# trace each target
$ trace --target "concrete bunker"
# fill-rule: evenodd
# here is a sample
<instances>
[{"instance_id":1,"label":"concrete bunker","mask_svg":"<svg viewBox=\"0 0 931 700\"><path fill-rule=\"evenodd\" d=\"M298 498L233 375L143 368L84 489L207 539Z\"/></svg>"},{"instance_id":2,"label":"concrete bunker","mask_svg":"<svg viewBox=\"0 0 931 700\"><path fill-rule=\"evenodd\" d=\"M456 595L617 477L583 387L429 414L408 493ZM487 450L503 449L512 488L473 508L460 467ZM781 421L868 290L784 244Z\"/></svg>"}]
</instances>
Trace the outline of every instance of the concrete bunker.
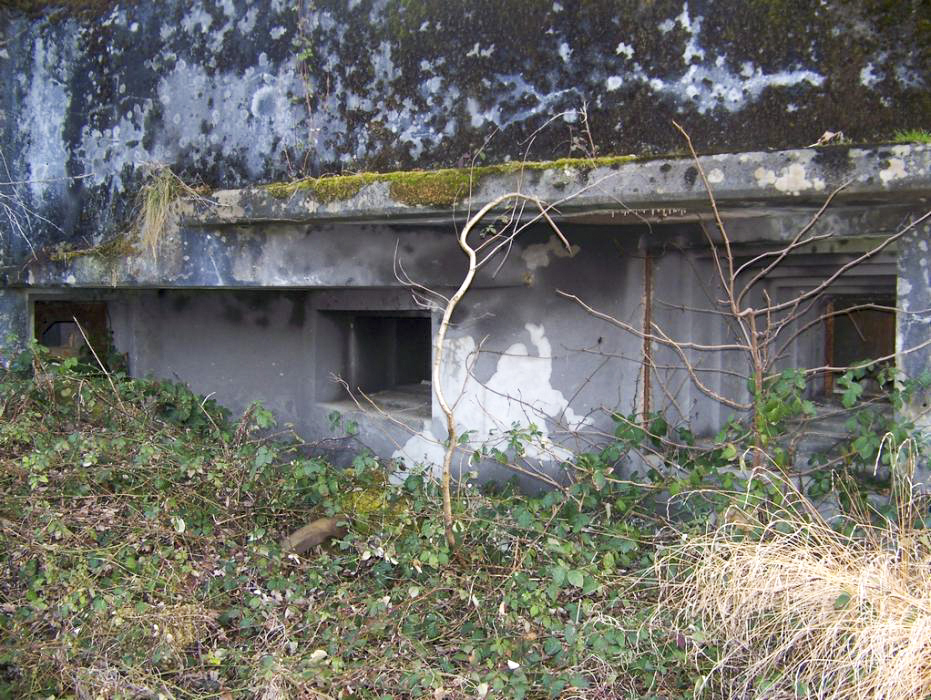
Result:
<instances>
[{"instance_id":1,"label":"concrete bunker","mask_svg":"<svg viewBox=\"0 0 931 700\"><path fill-rule=\"evenodd\" d=\"M160 241L157 255L140 250L104 267L90 256L28 265L22 286L3 289L7 318L45 308L38 301L57 299L63 314L84 304L106 304L107 328L132 375L180 380L239 412L258 399L310 440L346 439L332 432L334 412L359 429L353 437L380 455L411 463L438 464L446 434L430 385L431 344L443 301L460 283L466 262L454 239L459 213L400 201L375 180L344 201L319 201L311 190L280 200L261 188L216 192L211 205L182 211ZM507 450L516 436L530 435L533 446L522 455L533 469L556 475L563 460L611 435L613 415L643 417L662 410L670 424L700 435L713 435L736 411L695 386L690 371L705 379L706 388L741 403L749 400L744 356L732 349L702 350L731 343L734 329L718 307L721 295L707 233L712 219L706 191L697 186L694 161L674 158L574 170L542 170L531 191L543 201L562 202L556 221L571 245L567 251L546 224L536 223L515 239L502 263L482 269L455 316L440 379L448 396L456 398L457 431L468 435L457 469L471 471L468 450ZM812 151L705 156L699 161L715 182L715 199L728 232L735 264L754 274L814 219L809 238L767 276L747 304L781 303L843 271L805 305L780 342L778 367L820 369L807 395L827 407L836 400L836 365L890 352L899 367L919 374L926 364L928 299L922 248L929 234L926 223L900 235L902 225L922 214L920 198L927 194L928 147L899 148L904 173L894 188L873 176L887 167L887 150L846 149L848 167L843 173L819 164ZM530 185L508 171L480 179L471 201L472 210L499 193ZM681 354L641 333L650 326L693 344ZM485 477L508 478L512 473L489 459L479 465ZM436 293L431 305L412 293L408 281ZM802 167L803 175L780 187L778 174ZM830 190L849 180L828 209L818 214ZM565 295L576 297L621 325L587 312ZM926 397L916 397L913 414L922 420Z\"/></svg>"},{"instance_id":2,"label":"concrete bunker","mask_svg":"<svg viewBox=\"0 0 931 700\"><path fill-rule=\"evenodd\" d=\"M106 302L64 296L35 296L32 301L33 321L33 337L38 343L47 348L52 357L61 358L91 356L91 348L102 353L110 344L110 330Z\"/></svg>"}]
</instances>

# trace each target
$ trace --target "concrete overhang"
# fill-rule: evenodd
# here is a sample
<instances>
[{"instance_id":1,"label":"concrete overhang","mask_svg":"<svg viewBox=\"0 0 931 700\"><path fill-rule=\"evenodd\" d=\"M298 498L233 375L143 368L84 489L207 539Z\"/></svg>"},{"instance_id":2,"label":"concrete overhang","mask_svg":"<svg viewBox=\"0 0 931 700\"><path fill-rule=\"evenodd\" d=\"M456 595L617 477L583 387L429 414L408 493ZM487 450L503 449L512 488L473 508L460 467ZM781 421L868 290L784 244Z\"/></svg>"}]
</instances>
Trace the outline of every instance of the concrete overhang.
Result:
<instances>
[{"instance_id":1,"label":"concrete overhang","mask_svg":"<svg viewBox=\"0 0 931 700\"><path fill-rule=\"evenodd\" d=\"M643 223L708 220L711 205L698 166L704 173L725 219L731 242L752 246L792 239L835 192L830 208L817 219L818 232L843 238L889 235L927 209L931 200L931 145L893 145L868 148L838 147L784 151L710 155L701 158L604 159L593 165L578 161L485 167L480 170L369 174L214 192L211 196L186 199L178 214L158 237L157 251L130 245L131 252L108 255L92 248L60 258L37 258L8 276L7 285L28 287L281 288L383 288L400 286L393 264L393 245L378 253L359 255L359 250L378 250L388 234L398 240L421 232L408 273L438 289L449 284L444 271L455 268L461 252L449 243L450 223L462 224L467 214L507 193L520 192L547 204L554 219L575 226L643 234ZM523 285L523 269L514 268L483 284L497 286ZM663 235L692 235L698 228L674 226L649 228L660 243ZM410 184L426 184L425 194L456 199L432 205L415 202L421 194ZM449 182L467 185L465 199L447 186ZM538 208L528 205L524 216L536 216Z\"/></svg>"},{"instance_id":2,"label":"concrete overhang","mask_svg":"<svg viewBox=\"0 0 931 700\"><path fill-rule=\"evenodd\" d=\"M356 175L216 192L182 220L184 226L209 228L268 223L297 224L361 222L449 224L451 210L459 220L505 193L520 192L553 207L554 218L616 224L627 216L632 224L640 220L692 220L710 211L710 200L695 160L688 157L664 157L652 159L601 159L594 163L583 159L530 164L524 169L520 164L445 171ZM931 199L931 145L899 144L868 147L833 146L772 152L750 152L707 155L698 158L721 212L729 217L761 216L778 211L784 213L820 207L835 190L834 206L862 209L919 204ZM418 183L427 189L441 181L446 188L439 197L450 199L439 204L419 201L409 193ZM418 181L400 191L396 186L408 175ZM462 184L458 191L450 192L448 182ZM333 197L334 189L345 196ZM527 215L537 213L529 206Z\"/></svg>"}]
</instances>

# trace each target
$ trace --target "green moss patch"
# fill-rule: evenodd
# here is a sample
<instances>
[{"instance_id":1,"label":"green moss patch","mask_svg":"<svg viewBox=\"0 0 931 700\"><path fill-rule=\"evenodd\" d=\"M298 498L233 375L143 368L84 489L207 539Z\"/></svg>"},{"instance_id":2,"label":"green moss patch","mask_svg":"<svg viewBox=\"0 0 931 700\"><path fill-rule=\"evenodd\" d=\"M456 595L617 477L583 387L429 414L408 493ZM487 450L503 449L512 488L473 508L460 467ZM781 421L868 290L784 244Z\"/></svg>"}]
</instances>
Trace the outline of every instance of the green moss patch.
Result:
<instances>
[{"instance_id":1,"label":"green moss patch","mask_svg":"<svg viewBox=\"0 0 931 700\"><path fill-rule=\"evenodd\" d=\"M408 206L441 208L451 206L467 198L483 178L496 175L564 169L574 170L583 173L599 167L614 167L637 160L636 156L607 156L590 159L566 158L550 161L513 162L469 168L445 169L425 171L404 171L381 173L368 173L303 179L294 182L269 184L265 188L270 195L278 199L288 199L300 192L311 193L318 202L325 203L348 200L355 196L366 186L380 182L388 183L393 198Z\"/></svg>"}]
</instances>

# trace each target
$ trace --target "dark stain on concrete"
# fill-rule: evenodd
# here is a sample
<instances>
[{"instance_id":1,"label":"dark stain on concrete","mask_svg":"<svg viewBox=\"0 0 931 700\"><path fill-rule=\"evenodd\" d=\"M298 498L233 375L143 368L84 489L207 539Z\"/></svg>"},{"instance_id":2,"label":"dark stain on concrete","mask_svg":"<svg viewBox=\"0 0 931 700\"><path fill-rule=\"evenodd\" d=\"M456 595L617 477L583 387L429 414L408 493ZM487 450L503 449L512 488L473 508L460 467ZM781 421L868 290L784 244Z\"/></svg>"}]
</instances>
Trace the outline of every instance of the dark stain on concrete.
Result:
<instances>
[{"instance_id":1,"label":"dark stain on concrete","mask_svg":"<svg viewBox=\"0 0 931 700\"><path fill-rule=\"evenodd\" d=\"M694 166L687 169L684 174L684 179L689 189L693 188L695 184L698 174L698 170Z\"/></svg>"}]
</instances>

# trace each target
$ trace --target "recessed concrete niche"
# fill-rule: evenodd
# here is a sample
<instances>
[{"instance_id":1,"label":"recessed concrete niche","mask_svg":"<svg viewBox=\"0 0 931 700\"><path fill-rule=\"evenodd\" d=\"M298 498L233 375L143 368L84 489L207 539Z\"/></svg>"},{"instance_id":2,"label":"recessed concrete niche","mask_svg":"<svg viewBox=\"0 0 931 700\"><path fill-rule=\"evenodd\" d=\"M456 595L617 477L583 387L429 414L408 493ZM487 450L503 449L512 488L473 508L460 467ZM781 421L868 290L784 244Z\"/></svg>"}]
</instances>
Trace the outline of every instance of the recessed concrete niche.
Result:
<instances>
[{"instance_id":1,"label":"recessed concrete niche","mask_svg":"<svg viewBox=\"0 0 931 700\"><path fill-rule=\"evenodd\" d=\"M326 349L319 353L318 360L338 369L338 376L346 383L332 382L330 388L321 388L317 398L330 402L356 399L363 402L373 401L384 410L428 419L431 414L431 389L432 325L430 316L416 311L362 311L321 311L326 320L322 327L338 338L336 343L324 341ZM327 358L327 352L335 353Z\"/></svg>"}]
</instances>

